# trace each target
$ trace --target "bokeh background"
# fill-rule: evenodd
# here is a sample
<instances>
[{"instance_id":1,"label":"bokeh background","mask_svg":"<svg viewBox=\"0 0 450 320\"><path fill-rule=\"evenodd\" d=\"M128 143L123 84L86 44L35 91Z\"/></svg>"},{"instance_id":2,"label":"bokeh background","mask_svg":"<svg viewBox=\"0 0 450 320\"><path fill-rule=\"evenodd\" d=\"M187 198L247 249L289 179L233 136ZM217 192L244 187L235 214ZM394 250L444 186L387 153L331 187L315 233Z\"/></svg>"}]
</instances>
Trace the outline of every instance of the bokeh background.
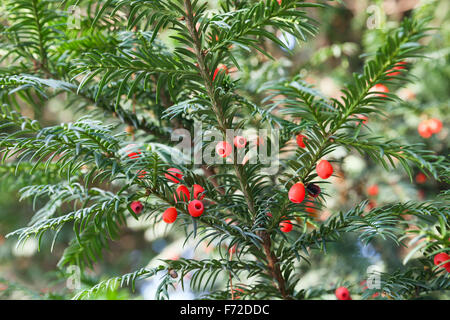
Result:
<instances>
[{"instance_id":1,"label":"bokeh background","mask_svg":"<svg viewBox=\"0 0 450 320\"><path fill-rule=\"evenodd\" d=\"M240 87L243 94L257 100L262 82L298 74L328 97L339 97L342 86L351 80L352 72L359 72L364 62L364 53L374 52L383 42L388 31L398 26L401 19L410 15L415 6L425 6L432 19L431 25L436 28L426 40L425 58L412 61L410 76L416 78L415 82L395 89L403 101L386 105L386 115L368 119L368 125L371 131L402 141L406 144L422 143L439 154L447 156L450 114L450 1L386 0L382 1L348 0L330 2L330 9L310 11L319 23L319 35L306 43L299 43L290 35L277 34L292 50L291 54L271 43L263 43L276 59L272 61L261 55L242 57L241 70L231 69L231 77L241 78ZM8 164L1 164L0 169L0 299L68 299L74 295L63 274L56 267L63 250L74 234L69 227L60 233L52 249L52 236L45 236L39 250L37 240L30 239L23 247L16 247L17 238L4 238L10 232L28 224L34 212L42 208L48 199L38 199L34 204L29 200L20 201L19 190L28 183L8 174ZM413 182L401 168L389 172L371 162L368 157L339 148L332 157L342 163L327 191L330 195L325 209L311 213L317 221L339 210L345 211L360 201L370 198L370 206L377 206L397 201L434 199L440 191L449 188L446 184L413 172ZM157 259L198 258L214 255L219 248L200 246L196 249L189 243L183 247L183 230L130 219L119 241L111 242L102 262L96 264L81 280L81 287L91 286L101 280L132 271L147 265L153 265ZM359 242L356 236L347 234L338 242L330 244L327 254L316 252L312 258L312 266L302 265L300 271L303 275L300 285L306 287L313 285L328 287L339 279L352 284L358 284L369 266L376 265L380 270L388 272L402 267L409 249L397 245L391 241L378 239L367 247ZM84 113L65 108L63 96L56 96L38 110L23 105L23 112L49 125L78 118ZM97 299L153 299L158 283L157 279L138 282L135 292L124 288L97 295ZM435 117L444 123L443 130L429 138L422 138L417 131L419 122ZM171 299L190 299L200 296L202 292L190 289L188 274L185 289L176 286L170 293ZM33 178L37 183L58 178L37 172ZM449 293L432 293L430 298L449 299ZM170 46L168 34L163 35L163 40ZM0 24L4 14L0 11ZM213 9L216 1L210 1ZM314 228L314 220L309 227Z\"/></svg>"}]
</instances>

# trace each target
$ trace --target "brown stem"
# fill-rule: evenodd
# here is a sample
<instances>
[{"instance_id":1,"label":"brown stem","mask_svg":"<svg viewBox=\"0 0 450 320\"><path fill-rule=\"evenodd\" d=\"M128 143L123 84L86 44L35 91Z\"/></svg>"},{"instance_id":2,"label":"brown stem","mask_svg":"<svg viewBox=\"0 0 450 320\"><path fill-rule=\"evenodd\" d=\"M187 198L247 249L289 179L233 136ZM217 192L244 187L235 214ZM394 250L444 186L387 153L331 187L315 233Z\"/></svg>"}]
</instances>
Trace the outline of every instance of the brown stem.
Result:
<instances>
[{"instance_id":1,"label":"brown stem","mask_svg":"<svg viewBox=\"0 0 450 320\"><path fill-rule=\"evenodd\" d=\"M202 49L198 32L195 27L193 20L193 14L191 0L185 0L184 2L186 14L186 19L185 19L188 31L194 42L194 50L198 63L199 72L204 81L206 90L211 101L211 106L216 116L218 123L218 127L225 136L227 128L224 119L223 111L219 101L217 101L214 89L214 85L211 81L210 72L206 65ZM270 235L267 231L260 234L263 241L264 252L266 256L270 275L275 279L277 283L276 286L284 299L291 299L286 289L285 281L280 271L278 259L271 249L271 244ZM253 199L247 189L243 179L241 170L234 161L233 163L236 175L239 181L241 189L244 194L249 210L254 217L256 216L256 212Z\"/></svg>"}]
</instances>

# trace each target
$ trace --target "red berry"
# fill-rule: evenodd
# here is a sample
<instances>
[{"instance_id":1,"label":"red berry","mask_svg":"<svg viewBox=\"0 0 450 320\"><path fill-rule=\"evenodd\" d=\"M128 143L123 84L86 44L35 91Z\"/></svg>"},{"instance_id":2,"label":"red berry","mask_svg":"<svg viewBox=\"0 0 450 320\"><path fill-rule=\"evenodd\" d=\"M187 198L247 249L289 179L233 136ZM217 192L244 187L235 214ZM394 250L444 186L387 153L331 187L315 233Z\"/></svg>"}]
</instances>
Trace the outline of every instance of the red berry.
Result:
<instances>
[{"instance_id":1,"label":"red berry","mask_svg":"<svg viewBox=\"0 0 450 320\"><path fill-rule=\"evenodd\" d=\"M194 200L189 203L188 208L189 214L194 217L198 217L202 215L204 210L204 206L202 202L199 200Z\"/></svg>"},{"instance_id":2,"label":"red berry","mask_svg":"<svg viewBox=\"0 0 450 320\"><path fill-rule=\"evenodd\" d=\"M314 202L311 202L308 207L305 208L306 212L311 213L309 214L313 216L316 212L315 206Z\"/></svg>"},{"instance_id":3,"label":"red berry","mask_svg":"<svg viewBox=\"0 0 450 320\"><path fill-rule=\"evenodd\" d=\"M177 217L177 211L175 207L171 207L167 209L164 212L162 217L164 222L168 223L169 224L174 223Z\"/></svg>"},{"instance_id":4,"label":"red berry","mask_svg":"<svg viewBox=\"0 0 450 320\"><path fill-rule=\"evenodd\" d=\"M194 199L202 200L205 196L206 195L202 193L205 191L203 187L197 184L194 184L194 192L193 190L194 195Z\"/></svg>"},{"instance_id":5,"label":"red berry","mask_svg":"<svg viewBox=\"0 0 450 320\"><path fill-rule=\"evenodd\" d=\"M224 70L227 75L228 73L228 68L224 65L223 64L219 66L215 69L215 71L213 75L213 81L214 81L216 77L220 70Z\"/></svg>"},{"instance_id":6,"label":"red berry","mask_svg":"<svg viewBox=\"0 0 450 320\"><path fill-rule=\"evenodd\" d=\"M417 130L418 130L419 135L426 139L431 137L432 133L431 128L428 121L422 121L418 126Z\"/></svg>"},{"instance_id":7,"label":"red berry","mask_svg":"<svg viewBox=\"0 0 450 320\"><path fill-rule=\"evenodd\" d=\"M369 118L367 116L360 114L356 115L357 118L363 120L362 123L365 124L366 124Z\"/></svg>"},{"instance_id":8,"label":"red berry","mask_svg":"<svg viewBox=\"0 0 450 320\"><path fill-rule=\"evenodd\" d=\"M282 4L282 0L277 0L278 4L281 5Z\"/></svg>"},{"instance_id":9,"label":"red berry","mask_svg":"<svg viewBox=\"0 0 450 320\"><path fill-rule=\"evenodd\" d=\"M131 208L135 214L140 214L142 212L143 208L143 204L139 201L133 201L130 205Z\"/></svg>"},{"instance_id":10,"label":"red berry","mask_svg":"<svg viewBox=\"0 0 450 320\"><path fill-rule=\"evenodd\" d=\"M137 172L138 174L138 178L144 178L147 173L146 171L142 170L141 170Z\"/></svg>"},{"instance_id":11,"label":"red berry","mask_svg":"<svg viewBox=\"0 0 450 320\"><path fill-rule=\"evenodd\" d=\"M175 203L176 201L177 203L177 199L184 201L186 201L185 202L190 200L190 195L189 190L186 186L182 185L179 185L176 190L176 194L174 194Z\"/></svg>"},{"instance_id":12,"label":"red berry","mask_svg":"<svg viewBox=\"0 0 450 320\"><path fill-rule=\"evenodd\" d=\"M308 138L305 135L299 134L296 136L296 140L297 144L300 148L304 148L306 147L304 142L304 138Z\"/></svg>"},{"instance_id":13,"label":"red berry","mask_svg":"<svg viewBox=\"0 0 450 320\"><path fill-rule=\"evenodd\" d=\"M350 293L348 289L344 287L340 287L336 289L335 294L338 300L351 300L351 298Z\"/></svg>"},{"instance_id":14,"label":"red berry","mask_svg":"<svg viewBox=\"0 0 450 320\"><path fill-rule=\"evenodd\" d=\"M221 157L224 158L230 155L232 151L232 146L226 141L221 141L219 142L218 142L215 149L216 149L216 153Z\"/></svg>"},{"instance_id":15,"label":"red berry","mask_svg":"<svg viewBox=\"0 0 450 320\"><path fill-rule=\"evenodd\" d=\"M433 118L429 120L428 121L428 127L429 131L433 134L439 133L441 130L443 126L442 122L439 119Z\"/></svg>"},{"instance_id":16,"label":"red berry","mask_svg":"<svg viewBox=\"0 0 450 320\"><path fill-rule=\"evenodd\" d=\"M316 171L319 177L323 178L321 179L326 179L330 177L333 173L333 168L330 163L326 160L322 160L317 164L316 169Z\"/></svg>"},{"instance_id":17,"label":"red berry","mask_svg":"<svg viewBox=\"0 0 450 320\"><path fill-rule=\"evenodd\" d=\"M426 175L425 174L420 172L420 173L417 174L415 178L416 183L421 184L425 183L427 179Z\"/></svg>"},{"instance_id":18,"label":"red berry","mask_svg":"<svg viewBox=\"0 0 450 320\"><path fill-rule=\"evenodd\" d=\"M439 264L441 268L445 268L446 269L450 268L450 256L446 253L443 252L439 253L434 256L434 263L437 267ZM448 261L448 262L442 265L440 265L446 261Z\"/></svg>"},{"instance_id":19,"label":"red berry","mask_svg":"<svg viewBox=\"0 0 450 320\"><path fill-rule=\"evenodd\" d=\"M171 181L177 184L181 181L177 180L183 178L183 174L182 173L179 169L175 168L170 168L166 171L169 172L165 174L165 177ZM178 179L176 179L177 177Z\"/></svg>"},{"instance_id":20,"label":"red berry","mask_svg":"<svg viewBox=\"0 0 450 320\"><path fill-rule=\"evenodd\" d=\"M294 184L290 189L288 193L289 200L294 203L300 203L304 200L305 196L305 189L304 184L299 182L299 183Z\"/></svg>"},{"instance_id":21,"label":"red berry","mask_svg":"<svg viewBox=\"0 0 450 320\"><path fill-rule=\"evenodd\" d=\"M376 84L376 85L372 87L369 91L370 92L381 92L388 93L389 91L389 90L385 85L381 84ZM377 93L374 95L381 97L387 97L387 95L379 93Z\"/></svg>"},{"instance_id":22,"label":"red berry","mask_svg":"<svg viewBox=\"0 0 450 320\"><path fill-rule=\"evenodd\" d=\"M245 137L241 136L236 136L234 139L234 144L236 147L237 148L244 148L247 143L247 141Z\"/></svg>"},{"instance_id":23,"label":"red berry","mask_svg":"<svg viewBox=\"0 0 450 320\"><path fill-rule=\"evenodd\" d=\"M292 222L288 220L283 220L285 221L280 222L279 227L280 225L280 230L283 232L287 233L291 231L292 231L293 227Z\"/></svg>"},{"instance_id":24,"label":"red berry","mask_svg":"<svg viewBox=\"0 0 450 320\"><path fill-rule=\"evenodd\" d=\"M379 189L377 184L374 184L367 188L367 191L368 195L373 196L377 196L379 192Z\"/></svg>"},{"instance_id":25,"label":"red berry","mask_svg":"<svg viewBox=\"0 0 450 320\"><path fill-rule=\"evenodd\" d=\"M137 151L134 151L127 153L127 156L131 159L138 159L141 154L140 150L138 148ZM136 144L130 144L125 147L126 150L133 150L136 146Z\"/></svg>"},{"instance_id":26,"label":"red berry","mask_svg":"<svg viewBox=\"0 0 450 320\"><path fill-rule=\"evenodd\" d=\"M396 71L393 70L401 70L406 69L406 67L402 65L406 65L407 63L403 61L398 63L397 62L396 66L392 67L394 68L387 71L391 73L386 74L389 76L395 76L400 74L402 72Z\"/></svg>"}]
</instances>

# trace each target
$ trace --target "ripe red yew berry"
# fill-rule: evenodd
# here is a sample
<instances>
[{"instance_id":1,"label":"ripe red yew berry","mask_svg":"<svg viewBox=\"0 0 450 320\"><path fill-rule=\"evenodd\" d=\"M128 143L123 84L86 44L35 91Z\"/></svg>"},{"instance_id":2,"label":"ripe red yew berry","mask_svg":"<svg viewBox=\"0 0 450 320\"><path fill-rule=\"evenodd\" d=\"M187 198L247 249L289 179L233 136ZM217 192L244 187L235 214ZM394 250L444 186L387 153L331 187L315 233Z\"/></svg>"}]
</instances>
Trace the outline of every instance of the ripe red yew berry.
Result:
<instances>
[{"instance_id":1,"label":"ripe red yew berry","mask_svg":"<svg viewBox=\"0 0 450 320\"><path fill-rule=\"evenodd\" d=\"M437 266L441 265L439 266L442 268L444 268L448 270L450 267L450 256L446 253L442 252L437 254L434 256L434 264ZM448 261L449 262L445 263L444 262ZM443 262L445 264L442 264Z\"/></svg>"},{"instance_id":2,"label":"ripe red yew berry","mask_svg":"<svg viewBox=\"0 0 450 320\"><path fill-rule=\"evenodd\" d=\"M234 246L233 244L233 246L228 249L230 250L228 250L230 255L236 253L237 247L236 243Z\"/></svg>"},{"instance_id":3,"label":"ripe red yew berry","mask_svg":"<svg viewBox=\"0 0 450 320\"><path fill-rule=\"evenodd\" d=\"M183 185L179 185L176 190L176 194L174 194L174 198L176 203L178 199L186 202L190 200L190 196L189 189L185 186Z\"/></svg>"},{"instance_id":4,"label":"ripe red yew berry","mask_svg":"<svg viewBox=\"0 0 450 320\"><path fill-rule=\"evenodd\" d=\"M197 184L194 184L193 188L194 199L202 200L205 196L206 195L202 193L205 191L203 187Z\"/></svg>"},{"instance_id":5,"label":"ripe red yew berry","mask_svg":"<svg viewBox=\"0 0 450 320\"><path fill-rule=\"evenodd\" d=\"M377 196L379 192L379 188L377 184L373 184L375 185L372 185L367 188L367 192L369 196Z\"/></svg>"},{"instance_id":6,"label":"ripe red yew berry","mask_svg":"<svg viewBox=\"0 0 450 320\"><path fill-rule=\"evenodd\" d=\"M143 204L139 201L133 201L130 205L131 208L135 214L140 214L142 212L143 208Z\"/></svg>"},{"instance_id":7,"label":"ripe red yew berry","mask_svg":"<svg viewBox=\"0 0 450 320\"><path fill-rule=\"evenodd\" d=\"M229 72L227 67L226 66L222 64L223 65L220 65L216 68L214 73L213 76L213 81L214 81L216 77L219 72L219 71L224 70L227 75L228 73Z\"/></svg>"},{"instance_id":8,"label":"ripe red yew berry","mask_svg":"<svg viewBox=\"0 0 450 320\"><path fill-rule=\"evenodd\" d=\"M221 157L223 158L227 157L231 154L232 150L232 146L226 141L221 141L219 142L218 142L215 149L217 154Z\"/></svg>"},{"instance_id":9,"label":"ripe red yew berry","mask_svg":"<svg viewBox=\"0 0 450 320\"><path fill-rule=\"evenodd\" d=\"M283 220L285 221L280 222L279 227L280 225L280 230L283 232L287 233L291 231L292 231L293 227L292 222L288 220Z\"/></svg>"},{"instance_id":10,"label":"ripe red yew berry","mask_svg":"<svg viewBox=\"0 0 450 320\"><path fill-rule=\"evenodd\" d=\"M282 0L277 0L278 4L281 5L282 4Z\"/></svg>"},{"instance_id":11,"label":"ripe red yew berry","mask_svg":"<svg viewBox=\"0 0 450 320\"><path fill-rule=\"evenodd\" d=\"M421 184L425 183L427 179L426 175L423 173L421 172L417 174L415 178L416 183Z\"/></svg>"},{"instance_id":12,"label":"ripe red yew berry","mask_svg":"<svg viewBox=\"0 0 450 320\"><path fill-rule=\"evenodd\" d=\"M385 85L381 84L376 84L376 85L372 87L369 91L370 92L381 92L388 93L389 91L389 90ZM387 97L387 95L379 93L377 93L374 95L381 97Z\"/></svg>"},{"instance_id":13,"label":"ripe red yew berry","mask_svg":"<svg viewBox=\"0 0 450 320\"><path fill-rule=\"evenodd\" d=\"M417 130L418 130L419 135L426 139L431 137L433 133L432 133L430 125L429 127L429 122L427 120L425 121L421 121L423 122L419 123Z\"/></svg>"},{"instance_id":14,"label":"ripe red yew berry","mask_svg":"<svg viewBox=\"0 0 450 320\"><path fill-rule=\"evenodd\" d=\"M355 116L358 117L356 118L363 120L362 123L365 124L367 123L368 119L368 117L364 115L359 114Z\"/></svg>"},{"instance_id":15,"label":"ripe red yew berry","mask_svg":"<svg viewBox=\"0 0 450 320\"><path fill-rule=\"evenodd\" d=\"M247 141L245 137L241 136L236 136L234 139L234 144L236 147L237 148L244 148L247 143Z\"/></svg>"},{"instance_id":16,"label":"ripe red yew berry","mask_svg":"<svg viewBox=\"0 0 450 320\"><path fill-rule=\"evenodd\" d=\"M147 172L143 170L141 170L137 172L138 174L138 178L144 178L146 176Z\"/></svg>"},{"instance_id":17,"label":"ripe red yew berry","mask_svg":"<svg viewBox=\"0 0 450 320\"><path fill-rule=\"evenodd\" d=\"M396 66L392 67L394 68L387 71L390 72L386 74L389 76L395 76L401 74L401 72L397 71L393 71L396 70L402 70L406 69L405 65L407 65L407 63L403 61L398 63L397 62Z\"/></svg>"},{"instance_id":18,"label":"ripe red yew berry","mask_svg":"<svg viewBox=\"0 0 450 320\"><path fill-rule=\"evenodd\" d=\"M333 168L331 164L326 160L321 160L316 166L316 171L319 177L323 179L326 179L330 177L333 173Z\"/></svg>"},{"instance_id":19,"label":"ripe red yew berry","mask_svg":"<svg viewBox=\"0 0 450 320\"><path fill-rule=\"evenodd\" d=\"M235 299L239 299L242 297L240 296L235 294L238 292L244 293L244 290L240 288L236 288L232 290L234 298Z\"/></svg>"},{"instance_id":20,"label":"ripe red yew berry","mask_svg":"<svg viewBox=\"0 0 450 320\"><path fill-rule=\"evenodd\" d=\"M202 202L199 200L194 200L189 203L188 208L189 214L194 217L198 217L202 215L204 210L204 206Z\"/></svg>"},{"instance_id":21,"label":"ripe red yew berry","mask_svg":"<svg viewBox=\"0 0 450 320\"><path fill-rule=\"evenodd\" d=\"M321 188L318 185L311 183L309 184L308 184L306 189L307 189L308 194L314 198L318 197L321 192Z\"/></svg>"},{"instance_id":22,"label":"ripe red yew berry","mask_svg":"<svg viewBox=\"0 0 450 320\"><path fill-rule=\"evenodd\" d=\"M304 200L305 196L305 189L304 184L299 182L299 183L294 184L290 189L288 193L288 197L291 202L296 203L300 203Z\"/></svg>"},{"instance_id":23,"label":"ripe red yew berry","mask_svg":"<svg viewBox=\"0 0 450 320\"><path fill-rule=\"evenodd\" d=\"M316 213L315 205L314 202L311 202L308 207L305 208L306 212L310 213L311 217L312 216Z\"/></svg>"},{"instance_id":24,"label":"ripe red yew berry","mask_svg":"<svg viewBox=\"0 0 450 320\"><path fill-rule=\"evenodd\" d=\"M175 168L170 168L166 171L169 172L165 174L165 177L169 180L177 184L180 182L178 179L182 179L183 178L183 174L182 173L179 169Z\"/></svg>"},{"instance_id":25,"label":"ripe red yew berry","mask_svg":"<svg viewBox=\"0 0 450 320\"><path fill-rule=\"evenodd\" d=\"M299 134L296 136L296 140L297 144L300 148L304 148L306 147L304 141L305 137L307 140L307 137L305 135Z\"/></svg>"},{"instance_id":26,"label":"ripe red yew berry","mask_svg":"<svg viewBox=\"0 0 450 320\"><path fill-rule=\"evenodd\" d=\"M377 205L376 201L372 200L371 199L368 203L368 209L372 210L373 209L377 206Z\"/></svg>"},{"instance_id":27,"label":"ripe red yew berry","mask_svg":"<svg viewBox=\"0 0 450 320\"><path fill-rule=\"evenodd\" d=\"M441 130L443 126L442 122L439 119L433 118L429 120L428 121L428 127L429 131L433 134L439 133Z\"/></svg>"},{"instance_id":28,"label":"ripe red yew berry","mask_svg":"<svg viewBox=\"0 0 450 320\"><path fill-rule=\"evenodd\" d=\"M340 287L336 289L335 294L338 300L352 300L350 294L349 290L347 288L343 287Z\"/></svg>"},{"instance_id":29,"label":"ripe red yew berry","mask_svg":"<svg viewBox=\"0 0 450 320\"><path fill-rule=\"evenodd\" d=\"M164 222L168 223L169 224L174 223L177 217L177 211L175 207L171 207L167 209L164 212L162 217Z\"/></svg>"},{"instance_id":30,"label":"ripe red yew berry","mask_svg":"<svg viewBox=\"0 0 450 320\"><path fill-rule=\"evenodd\" d=\"M125 147L126 150L128 150L132 152L127 152L127 156L131 159L138 159L141 154L140 150L138 149L135 151L131 151L132 150L136 147L136 144L130 144Z\"/></svg>"}]
</instances>

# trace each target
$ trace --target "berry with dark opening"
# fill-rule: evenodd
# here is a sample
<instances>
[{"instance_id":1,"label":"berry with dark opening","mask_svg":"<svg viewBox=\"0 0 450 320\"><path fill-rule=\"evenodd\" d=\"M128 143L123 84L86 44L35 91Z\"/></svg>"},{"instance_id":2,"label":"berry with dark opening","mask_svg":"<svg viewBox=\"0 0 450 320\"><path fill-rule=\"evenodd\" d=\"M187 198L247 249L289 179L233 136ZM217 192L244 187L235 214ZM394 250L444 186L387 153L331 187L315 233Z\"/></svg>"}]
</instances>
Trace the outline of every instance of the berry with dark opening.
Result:
<instances>
[{"instance_id":1,"label":"berry with dark opening","mask_svg":"<svg viewBox=\"0 0 450 320\"><path fill-rule=\"evenodd\" d=\"M283 232L287 233L291 231L292 231L293 227L292 222L288 220L283 220L285 221L280 222L279 227L280 225L280 230Z\"/></svg>"},{"instance_id":2,"label":"berry with dark opening","mask_svg":"<svg viewBox=\"0 0 450 320\"><path fill-rule=\"evenodd\" d=\"M335 294L338 300L352 300L350 294L349 290L347 288L343 287L340 287L336 289Z\"/></svg>"},{"instance_id":3,"label":"berry with dark opening","mask_svg":"<svg viewBox=\"0 0 450 320\"><path fill-rule=\"evenodd\" d=\"M333 173L333 168L330 163L326 160L322 160L317 164L316 169L316 171L319 177L323 178L321 179L326 179L330 177Z\"/></svg>"},{"instance_id":4,"label":"berry with dark opening","mask_svg":"<svg viewBox=\"0 0 450 320\"><path fill-rule=\"evenodd\" d=\"M241 136L236 136L234 139L234 144L236 147L237 148L244 148L247 143L247 141L245 137Z\"/></svg>"},{"instance_id":5,"label":"berry with dark opening","mask_svg":"<svg viewBox=\"0 0 450 320\"><path fill-rule=\"evenodd\" d=\"M162 217L164 222L168 223L169 224L174 223L177 217L177 211L175 207L171 207L167 209L164 212Z\"/></svg>"},{"instance_id":6,"label":"berry with dark opening","mask_svg":"<svg viewBox=\"0 0 450 320\"><path fill-rule=\"evenodd\" d=\"M219 142L218 142L215 149L217 154L221 157L223 158L227 157L231 154L232 150L232 146L226 141L221 141Z\"/></svg>"},{"instance_id":7,"label":"berry with dark opening","mask_svg":"<svg viewBox=\"0 0 450 320\"><path fill-rule=\"evenodd\" d=\"M318 185L311 183L307 185L307 191L309 195L315 198L318 197L321 192L321 188Z\"/></svg>"},{"instance_id":8,"label":"berry with dark opening","mask_svg":"<svg viewBox=\"0 0 450 320\"><path fill-rule=\"evenodd\" d=\"M299 182L299 183L294 184L290 189L288 193L288 197L291 202L296 203L300 203L304 200L305 196L305 189L304 184Z\"/></svg>"},{"instance_id":9,"label":"berry with dark opening","mask_svg":"<svg viewBox=\"0 0 450 320\"><path fill-rule=\"evenodd\" d=\"M194 200L189 203L188 208L189 214L194 217L198 217L202 215L204 210L204 206L202 202L199 200Z\"/></svg>"},{"instance_id":10,"label":"berry with dark opening","mask_svg":"<svg viewBox=\"0 0 450 320\"><path fill-rule=\"evenodd\" d=\"M205 196L204 191L205 191L203 187L197 184L194 184L193 189L194 187L193 191L194 195L194 199L202 200Z\"/></svg>"},{"instance_id":11,"label":"berry with dark opening","mask_svg":"<svg viewBox=\"0 0 450 320\"><path fill-rule=\"evenodd\" d=\"M305 135L299 134L296 136L296 140L297 144L300 148L305 148L306 146L304 142L305 137L307 140L307 137Z\"/></svg>"},{"instance_id":12,"label":"berry with dark opening","mask_svg":"<svg viewBox=\"0 0 450 320\"><path fill-rule=\"evenodd\" d=\"M131 208L135 214L140 214L142 212L143 208L143 204L139 201L133 201L130 205Z\"/></svg>"},{"instance_id":13,"label":"berry with dark opening","mask_svg":"<svg viewBox=\"0 0 450 320\"><path fill-rule=\"evenodd\" d=\"M167 179L177 184L181 181L178 179L182 179L183 178L183 174L182 173L179 169L175 168L169 168L166 173L165 176Z\"/></svg>"},{"instance_id":14,"label":"berry with dark opening","mask_svg":"<svg viewBox=\"0 0 450 320\"><path fill-rule=\"evenodd\" d=\"M190 193L188 188L187 187L183 185L179 185L176 190L176 194L174 194L174 198L176 203L178 199L185 202L190 200Z\"/></svg>"}]
</instances>

